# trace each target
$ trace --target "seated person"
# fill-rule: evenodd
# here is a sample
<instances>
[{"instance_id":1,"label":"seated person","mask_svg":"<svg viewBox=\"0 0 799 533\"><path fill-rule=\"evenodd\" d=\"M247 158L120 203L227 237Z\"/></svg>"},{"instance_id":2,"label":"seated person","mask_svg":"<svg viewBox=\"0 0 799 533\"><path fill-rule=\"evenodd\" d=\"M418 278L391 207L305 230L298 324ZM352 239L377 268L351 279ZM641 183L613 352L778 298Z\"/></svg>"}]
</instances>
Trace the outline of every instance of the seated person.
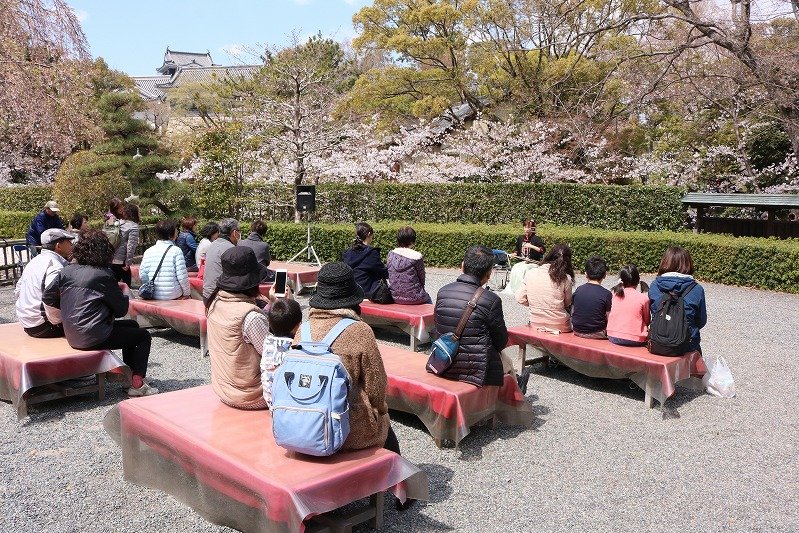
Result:
<instances>
[{"instance_id":1,"label":"seated person","mask_svg":"<svg viewBox=\"0 0 799 533\"><path fill-rule=\"evenodd\" d=\"M42 250L40 254L32 258L25 267L19 280L14 290L16 301L16 314L25 332L31 337L42 338L64 337L64 332L60 317L53 323L48 320L43 311L42 302L42 296L44 291L53 281L64 266L68 264L73 252L73 242L75 235L60 229L47 229L41 235Z\"/></svg>"},{"instance_id":2,"label":"seated person","mask_svg":"<svg viewBox=\"0 0 799 533\"><path fill-rule=\"evenodd\" d=\"M222 272L221 261L222 254L229 249L235 247L240 240L241 236L239 225L237 220L230 218L224 218L219 223L219 237L212 242L207 248L204 266L203 281L203 300L207 307L211 296L217 286L217 282Z\"/></svg>"},{"instance_id":3,"label":"seated person","mask_svg":"<svg viewBox=\"0 0 799 533\"><path fill-rule=\"evenodd\" d=\"M613 293L612 304L607 325L608 340L612 343L623 346L645 346L648 336L648 327L650 320L649 298L643 288L639 291L640 281L639 273L635 265L626 265L619 271L619 283L611 289Z\"/></svg>"},{"instance_id":4,"label":"seated person","mask_svg":"<svg viewBox=\"0 0 799 533\"><path fill-rule=\"evenodd\" d=\"M342 259L353 271L356 282L362 289L366 298L370 298L378 286L380 281L388 279L388 270L382 262L380 256L380 249L371 246L374 236L374 231L368 223L360 222L356 224L356 235L352 246L343 252Z\"/></svg>"},{"instance_id":5,"label":"seated person","mask_svg":"<svg viewBox=\"0 0 799 533\"><path fill-rule=\"evenodd\" d=\"M65 229L59 214L60 210L56 201L51 200L46 203L42 211L37 214L32 220L26 235L26 243L29 250L29 254L31 258L35 257L39 252L39 247L42 245L41 240L41 236L46 229Z\"/></svg>"},{"instance_id":6,"label":"seated person","mask_svg":"<svg viewBox=\"0 0 799 533\"><path fill-rule=\"evenodd\" d=\"M251 248L255 252L256 258L261 265L268 268L271 261L270 245L264 239L267 229L266 223L259 219L252 222L250 232L246 239L241 239L236 246L245 246ZM267 270L267 274L261 282L269 282L274 281L275 273Z\"/></svg>"},{"instance_id":7,"label":"seated person","mask_svg":"<svg viewBox=\"0 0 799 533\"><path fill-rule=\"evenodd\" d=\"M78 212L76 212L74 216L70 220L70 229L73 233L77 234L90 228L88 221L88 216Z\"/></svg>"},{"instance_id":8,"label":"seated person","mask_svg":"<svg viewBox=\"0 0 799 533\"><path fill-rule=\"evenodd\" d=\"M119 320L128 313L128 297L124 295L110 267L115 252L105 233L97 229L84 232L73 253L76 263L66 265L45 291L42 299L49 320L54 323L62 318L66 339L72 348L80 350L94 350L121 349L124 363L132 370L132 385L127 392L129 397L147 396L159 393L158 389L150 385L146 378L151 342L150 332L140 327L135 320Z\"/></svg>"},{"instance_id":9,"label":"seated person","mask_svg":"<svg viewBox=\"0 0 799 533\"><path fill-rule=\"evenodd\" d=\"M574 272L571 261L572 254L570 248L563 244L558 244L545 256L542 265L528 271L515 295L517 302L530 308L530 327L543 327L565 332L571 331L571 319L569 310L572 303L572 290L574 283Z\"/></svg>"},{"instance_id":10,"label":"seated person","mask_svg":"<svg viewBox=\"0 0 799 533\"><path fill-rule=\"evenodd\" d=\"M309 299L309 318L312 340L321 340L343 317L357 321L344 330L331 346L332 351L339 357L350 377L350 432L341 450L348 451L380 446L400 454L399 442L391 427L386 400L387 376L372 328L360 319L360 303L364 300L363 290L356 284L352 269L342 262L324 264L319 271L316 293ZM294 338L295 344L300 342L300 332Z\"/></svg>"},{"instance_id":11,"label":"seated person","mask_svg":"<svg viewBox=\"0 0 799 533\"><path fill-rule=\"evenodd\" d=\"M441 376L479 386L501 386L503 382L503 363L499 352L507 345L508 336L500 297L487 289L480 297L464 328L454 363ZM492 250L482 246L473 246L466 251L461 268L463 273L453 282L439 289L435 304L435 329L438 336L455 331L466 307L475 294L478 288L486 284L490 278L495 259Z\"/></svg>"},{"instance_id":12,"label":"seated person","mask_svg":"<svg viewBox=\"0 0 799 533\"><path fill-rule=\"evenodd\" d=\"M270 330L264 341L261 358L261 377L264 399L271 410L272 404L272 387L275 372L282 363L286 353L291 347L295 336L302 322L302 311L298 302L292 299L279 299L270 306L267 316Z\"/></svg>"},{"instance_id":13,"label":"seated person","mask_svg":"<svg viewBox=\"0 0 799 533\"><path fill-rule=\"evenodd\" d=\"M155 228L158 239L154 245L145 250L140 267L140 277L142 284L154 281L155 286L154 300L172 300L190 296L190 288L187 269L182 250L173 242L177 235L177 223L171 219L158 221Z\"/></svg>"},{"instance_id":14,"label":"seated person","mask_svg":"<svg viewBox=\"0 0 799 533\"><path fill-rule=\"evenodd\" d=\"M585 338L604 339L608 337L606 332L608 315L611 309L612 296L610 291L600 285L606 276L607 266L603 259L595 256L588 259L585 265L585 272L588 282L577 288L572 297L573 307L571 315L572 329L576 336Z\"/></svg>"},{"instance_id":15,"label":"seated person","mask_svg":"<svg viewBox=\"0 0 799 533\"><path fill-rule=\"evenodd\" d=\"M518 258L534 261L542 261L545 251L544 241L540 237L536 235L536 221L526 218L523 222L523 234L518 237L513 255Z\"/></svg>"},{"instance_id":16,"label":"seated person","mask_svg":"<svg viewBox=\"0 0 799 533\"><path fill-rule=\"evenodd\" d=\"M208 341L211 369L211 382L213 389L222 402L234 408L250 410L267 409L261 378L261 357L265 339L270 332L267 316L256 303L264 267L258 263L251 248L232 246L220 255L221 272L214 290L206 301ZM270 294L270 300L274 301L274 286Z\"/></svg>"},{"instance_id":17,"label":"seated person","mask_svg":"<svg viewBox=\"0 0 799 533\"><path fill-rule=\"evenodd\" d=\"M403 304L415 304L432 303L431 297L425 290L425 269L423 257L421 253L413 249L416 242L416 233L411 227L407 226L398 230L397 241L398 247L388 253L387 264L391 295L396 303Z\"/></svg>"},{"instance_id":18,"label":"seated person","mask_svg":"<svg viewBox=\"0 0 799 533\"><path fill-rule=\"evenodd\" d=\"M196 217L184 217L181 223L180 232L174 243L180 248L184 256L187 272L198 272L198 265L196 261L196 250L198 246L197 235L194 231L197 223Z\"/></svg>"},{"instance_id":19,"label":"seated person","mask_svg":"<svg viewBox=\"0 0 799 533\"><path fill-rule=\"evenodd\" d=\"M208 222L201 230L200 235L203 237L199 243L195 252L195 261L198 267L199 268L203 260L205 259L207 250L211 244L219 235L219 225L215 222ZM201 272L198 276L202 277Z\"/></svg>"},{"instance_id":20,"label":"seated person","mask_svg":"<svg viewBox=\"0 0 799 533\"><path fill-rule=\"evenodd\" d=\"M536 235L536 222L530 219L523 220L523 234L517 238L515 248L511 256L518 259L523 259L523 261L519 261L512 267L509 281L503 292L505 294L514 295L521 284L527 271L536 267L538 262L542 260L545 249L544 242L540 237Z\"/></svg>"}]
</instances>

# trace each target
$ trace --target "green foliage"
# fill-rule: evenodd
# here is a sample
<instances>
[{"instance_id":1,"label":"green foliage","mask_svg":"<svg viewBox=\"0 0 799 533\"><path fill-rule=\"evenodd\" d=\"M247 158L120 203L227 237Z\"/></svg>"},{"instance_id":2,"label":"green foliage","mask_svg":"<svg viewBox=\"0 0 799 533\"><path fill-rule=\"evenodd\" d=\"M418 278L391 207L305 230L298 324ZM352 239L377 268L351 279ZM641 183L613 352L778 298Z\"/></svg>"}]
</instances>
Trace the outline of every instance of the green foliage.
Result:
<instances>
[{"instance_id":1,"label":"green foliage","mask_svg":"<svg viewBox=\"0 0 799 533\"><path fill-rule=\"evenodd\" d=\"M244 200L244 179L250 152L253 148L252 141L246 138L241 123L227 123L220 127L209 130L198 137L194 149L203 162L196 174L193 191L193 205L205 218L216 219L232 216L238 218L241 212L241 205Z\"/></svg>"},{"instance_id":2,"label":"green foliage","mask_svg":"<svg viewBox=\"0 0 799 533\"><path fill-rule=\"evenodd\" d=\"M781 163L785 158L785 154L791 150L791 140L779 123L767 123L751 129L748 133L747 138L747 148L752 166L757 170L761 170L771 165Z\"/></svg>"},{"instance_id":3,"label":"green foliage","mask_svg":"<svg viewBox=\"0 0 799 533\"><path fill-rule=\"evenodd\" d=\"M37 212L41 210L46 202L53 199L53 187L48 185L27 185L29 186L9 187L0 188L0 209L12 211L32 211Z\"/></svg>"},{"instance_id":4,"label":"green foliage","mask_svg":"<svg viewBox=\"0 0 799 533\"><path fill-rule=\"evenodd\" d=\"M38 211L12 211L0 210L0 238L17 239L24 239L31 222Z\"/></svg>"},{"instance_id":5,"label":"green foliage","mask_svg":"<svg viewBox=\"0 0 799 533\"><path fill-rule=\"evenodd\" d=\"M681 202L684 190L677 187L642 187L609 185L541 184L521 184L322 184L317 187L317 209L313 219L325 222L410 220L435 223L455 222L493 224L513 223L518 224L525 218L532 218L541 223L584 226L620 230L681 230L685 221L685 210ZM244 195L245 211L276 219L291 219L294 200L292 189L269 184L247 185ZM202 215L212 218L220 215L212 209L221 204L210 205L211 211L201 208Z\"/></svg>"},{"instance_id":6,"label":"green foliage","mask_svg":"<svg viewBox=\"0 0 799 533\"><path fill-rule=\"evenodd\" d=\"M103 157L90 150L84 150L71 155L62 163L56 176L53 188L53 194L67 220L77 211L88 215L90 219L98 219L108 210L108 202L112 197L126 198L130 193L130 184L121 173L117 165L111 164Z\"/></svg>"},{"instance_id":7,"label":"green foliage","mask_svg":"<svg viewBox=\"0 0 799 533\"><path fill-rule=\"evenodd\" d=\"M580 271L586 259L594 255L602 256L608 263L611 275L624 264L633 263L643 272L656 272L662 255L668 246L677 245L687 248L693 256L697 278L704 281L795 293L799 293L799 241L732 237L724 235L695 234L686 232L625 232L550 225L538 225L538 233L544 240L548 248L557 243L566 243L573 249L573 264ZM427 266L458 267L468 246L480 244L493 248L511 250L521 229L514 225L429 224L413 223L417 236L417 248L425 257ZM349 224L312 224L311 231L315 250L323 261L340 261L341 254L352 242L353 226ZM276 259L286 260L300 250L305 242L305 226L287 223L269 223L267 238ZM406 223L373 223L375 231L374 245L381 248L384 261L388 251L395 247L396 232Z\"/></svg>"}]
</instances>

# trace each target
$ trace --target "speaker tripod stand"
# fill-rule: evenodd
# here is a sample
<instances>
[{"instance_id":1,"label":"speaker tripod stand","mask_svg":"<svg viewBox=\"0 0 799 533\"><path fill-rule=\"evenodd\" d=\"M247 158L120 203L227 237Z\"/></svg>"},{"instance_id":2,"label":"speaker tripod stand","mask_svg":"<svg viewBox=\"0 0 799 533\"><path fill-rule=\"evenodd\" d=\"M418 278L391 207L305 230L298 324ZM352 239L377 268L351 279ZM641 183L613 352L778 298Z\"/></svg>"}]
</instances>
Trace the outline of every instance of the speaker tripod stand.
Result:
<instances>
[{"instance_id":1,"label":"speaker tripod stand","mask_svg":"<svg viewBox=\"0 0 799 533\"><path fill-rule=\"evenodd\" d=\"M297 262L296 259L302 255L307 252L307 256L308 262L321 266L322 264L317 255L311 241L310 226L310 214L306 212L307 218L307 234L306 246L296 254L289 259L288 262L289 263ZM310 261L313 257L315 263Z\"/></svg>"}]
</instances>

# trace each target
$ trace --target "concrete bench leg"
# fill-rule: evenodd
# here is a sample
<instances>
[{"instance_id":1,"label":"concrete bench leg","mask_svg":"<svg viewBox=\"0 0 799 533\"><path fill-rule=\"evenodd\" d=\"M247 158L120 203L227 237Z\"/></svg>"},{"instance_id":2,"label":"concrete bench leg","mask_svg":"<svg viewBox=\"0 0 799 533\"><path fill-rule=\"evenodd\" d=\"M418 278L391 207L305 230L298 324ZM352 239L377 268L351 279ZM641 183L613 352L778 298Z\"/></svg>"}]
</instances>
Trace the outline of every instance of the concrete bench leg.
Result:
<instances>
[{"instance_id":1,"label":"concrete bench leg","mask_svg":"<svg viewBox=\"0 0 799 533\"><path fill-rule=\"evenodd\" d=\"M417 345L418 341L413 332L410 336L410 350L414 352L418 351L417 350Z\"/></svg>"},{"instance_id":2,"label":"concrete bench leg","mask_svg":"<svg viewBox=\"0 0 799 533\"><path fill-rule=\"evenodd\" d=\"M647 409L651 409L654 403L653 398L653 393L655 385L655 381L648 377L645 387L645 393L644 404Z\"/></svg>"},{"instance_id":3,"label":"concrete bench leg","mask_svg":"<svg viewBox=\"0 0 799 533\"><path fill-rule=\"evenodd\" d=\"M208 353L208 348L207 333L201 333L200 337L200 341L201 357L205 357Z\"/></svg>"},{"instance_id":4,"label":"concrete bench leg","mask_svg":"<svg viewBox=\"0 0 799 533\"><path fill-rule=\"evenodd\" d=\"M105 396L106 373L101 373L96 375L97 384L98 400L100 401L104 400Z\"/></svg>"}]
</instances>

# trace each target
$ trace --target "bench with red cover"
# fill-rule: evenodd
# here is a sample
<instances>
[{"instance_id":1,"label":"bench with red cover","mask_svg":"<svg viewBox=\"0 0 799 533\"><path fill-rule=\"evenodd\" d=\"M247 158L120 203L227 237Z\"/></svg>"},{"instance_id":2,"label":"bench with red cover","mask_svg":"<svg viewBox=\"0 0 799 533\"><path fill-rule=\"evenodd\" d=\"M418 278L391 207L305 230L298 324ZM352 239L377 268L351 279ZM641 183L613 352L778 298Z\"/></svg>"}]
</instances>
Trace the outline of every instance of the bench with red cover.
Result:
<instances>
[{"instance_id":1,"label":"bench with red cover","mask_svg":"<svg viewBox=\"0 0 799 533\"><path fill-rule=\"evenodd\" d=\"M189 279L189 281L191 292L190 294L192 299L199 300L203 300L203 278L194 277ZM263 283L259 285L259 291L261 295L268 298L269 291L273 284L271 283Z\"/></svg>"},{"instance_id":2,"label":"bench with red cover","mask_svg":"<svg viewBox=\"0 0 799 533\"><path fill-rule=\"evenodd\" d=\"M507 346L518 346L522 367L528 363L526 349L529 344L545 358L551 357L582 374L598 378L630 379L645 391L645 405L651 409L653 397L663 404L667 398L675 394L675 384L685 380L687 385L695 386L696 382L691 382L691 377L702 376L705 372L705 367L699 352L691 352L679 357L668 357L650 354L645 347L628 347L616 345L606 340L580 338L570 332L555 334L529 326L519 326L508 329L509 340Z\"/></svg>"},{"instance_id":3,"label":"bench with red cover","mask_svg":"<svg viewBox=\"0 0 799 533\"><path fill-rule=\"evenodd\" d=\"M521 392L514 376L505 375L503 386L476 387L470 384L439 377L426 371L426 357L402 348L382 344L378 344L388 378L386 400L389 408L418 416L430 433L437 446L441 447L444 440L451 440L457 445L470 432L470 428L482 422L488 421L530 427L533 420L532 407Z\"/></svg>"},{"instance_id":4,"label":"bench with red cover","mask_svg":"<svg viewBox=\"0 0 799 533\"><path fill-rule=\"evenodd\" d=\"M110 350L96 350L84 351L71 348L65 338L40 339L27 336L20 323L0 324L0 398L13 403L19 419L27 416L27 405L69 396L97 392L100 400L104 399L105 374L110 372L120 375L123 381L129 381L130 371L121 359ZM96 382L80 387L73 387L58 383L91 375L96 375ZM35 396L31 396L35 388L42 388Z\"/></svg>"},{"instance_id":5,"label":"bench with red cover","mask_svg":"<svg viewBox=\"0 0 799 533\"><path fill-rule=\"evenodd\" d=\"M140 269L140 264L130 264L131 274L131 284L132 288L137 288L141 286ZM188 272L189 279L193 279L199 276L197 272Z\"/></svg>"},{"instance_id":6,"label":"bench with red cover","mask_svg":"<svg viewBox=\"0 0 799 533\"><path fill-rule=\"evenodd\" d=\"M183 334L200 337L200 348L202 357L207 353L207 319L203 302L192 299L166 300L152 300L130 299L128 315L135 320L143 327L169 327Z\"/></svg>"},{"instance_id":7,"label":"bench with red cover","mask_svg":"<svg viewBox=\"0 0 799 533\"><path fill-rule=\"evenodd\" d=\"M287 451L276 444L271 431L271 413L266 410L255 411L239 410L222 404L209 385L124 401L109 412L104 423L106 429L122 448L124 478L128 481L167 492L188 505L211 522L244 531L304 531L308 520L316 517L325 518L324 523L346 527L369 520L374 528L381 526L383 492L392 490L399 498L428 499L428 487L426 473L400 456L383 448L373 448L325 457L311 457ZM355 517L318 516L371 496L372 506Z\"/></svg>"},{"instance_id":8,"label":"bench with red cover","mask_svg":"<svg viewBox=\"0 0 799 533\"><path fill-rule=\"evenodd\" d=\"M415 352L418 343L424 343L430 341L430 333L434 327L434 304L409 305L399 304L378 304L365 299L360 305L362 320L373 326L390 326L395 327L410 335L410 349Z\"/></svg>"}]
</instances>

